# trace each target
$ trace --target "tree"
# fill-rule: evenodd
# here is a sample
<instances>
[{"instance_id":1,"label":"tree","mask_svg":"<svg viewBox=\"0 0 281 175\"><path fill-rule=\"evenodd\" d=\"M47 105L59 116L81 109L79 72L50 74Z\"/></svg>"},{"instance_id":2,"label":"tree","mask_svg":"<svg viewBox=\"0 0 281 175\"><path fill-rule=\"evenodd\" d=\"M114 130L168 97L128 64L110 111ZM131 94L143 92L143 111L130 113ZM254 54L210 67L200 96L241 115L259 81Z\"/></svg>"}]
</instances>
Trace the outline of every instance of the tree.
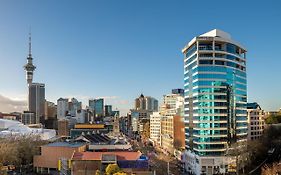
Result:
<instances>
[{"instance_id":1,"label":"tree","mask_svg":"<svg viewBox=\"0 0 281 175\"><path fill-rule=\"evenodd\" d=\"M18 156L18 151L16 145L11 142L8 140L2 139L0 142L0 164L5 165L12 164L16 164L18 160L17 154Z\"/></svg>"},{"instance_id":2,"label":"tree","mask_svg":"<svg viewBox=\"0 0 281 175\"><path fill-rule=\"evenodd\" d=\"M112 175L116 173L121 171L121 170L117 164L110 164L106 167L106 171L105 174L108 175Z\"/></svg>"},{"instance_id":3,"label":"tree","mask_svg":"<svg viewBox=\"0 0 281 175\"><path fill-rule=\"evenodd\" d=\"M262 169L261 175L276 175L281 173L281 165L277 164L279 163L275 163L270 166L268 165L263 166Z\"/></svg>"},{"instance_id":4,"label":"tree","mask_svg":"<svg viewBox=\"0 0 281 175\"><path fill-rule=\"evenodd\" d=\"M280 113L275 115L270 115L266 118L265 122L267 123L265 124L274 124L281 123L281 114Z\"/></svg>"},{"instance_id":5,"label":"tree","mask_svg":"<svg viewBox=\"0 0 281 175\"><path fill-rule=\"evenodd\" d=\"M20 167L20 171L23 166L25 168L24 169L28 170L29 166L33 163L33 159L34 155L39 154L40 146L48 142L42 141L39 137L35 136L11 136L8 138L2 138L0 141L0 164L7 165L15 165L16 167Z\"/></svg>"}]
</instances>

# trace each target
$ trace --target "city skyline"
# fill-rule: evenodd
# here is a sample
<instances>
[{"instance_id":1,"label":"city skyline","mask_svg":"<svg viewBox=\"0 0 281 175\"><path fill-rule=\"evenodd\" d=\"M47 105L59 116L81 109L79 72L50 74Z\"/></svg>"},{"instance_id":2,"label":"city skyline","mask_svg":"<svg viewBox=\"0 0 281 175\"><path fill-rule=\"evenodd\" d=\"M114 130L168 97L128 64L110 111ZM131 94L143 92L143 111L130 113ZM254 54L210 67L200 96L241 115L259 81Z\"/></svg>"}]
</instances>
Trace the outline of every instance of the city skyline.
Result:
<instances>
[{"instance_id":1,"label":"city skyline","mask_svg":"<svg viewBox=\"0 0 281 175\"><path fill-rule=\"evenodd\" d=\"M26 62L28 54L28 35L30 25L32 33L32 55L34 59L34 63L37 68L34 73L34 82L41 82L46 84L46 99L53 102L62 97L75 97L86 105L89 98L98 98L104 96L107 102L124 113L134 106L134 99L142 93L154 97L161 102L163 95L168 93L175 88L183 88L183 57L181 53L182 46L193 37L216 28L221 29L233 35L235 39L244 44L248 50L247 58L248 86L248 102L258 102L264 110L278 110L281 106L280 98L281 96L278 70L280 63L278 45L280 26L276 21L281 18L281 12L277 9L281 2L274 2L266 4L258 2L254 4L249 2L237 3L228 9L221 9L221 14L216 12L212 7L219 9L219 4L210 3L200 9L214 13L209 13L210 17L191 15L196 9L189 9L190 4L182 1L177 4L149 2L144 3L127 1L126 5L115 2L101 2L97 1L83 4L70 1L65 7L66 1L57 2L51 1L40 3L35 1L17 2L1 2L0 10L2 26L0 49L0 60L6 64L0 64L0 77L1 81L0 96L1 112L22 111L22 107L27 106L27 91L25 73L22 67ZM228 10L239 9L239 13L229 14ZM208 21L204 24L197 22L204 19ZM192 2L192 7L200 4ZM270 85L270 92L266 91ZM244 19L239 21L239 17Z\"/></svg>"}]
</instances>

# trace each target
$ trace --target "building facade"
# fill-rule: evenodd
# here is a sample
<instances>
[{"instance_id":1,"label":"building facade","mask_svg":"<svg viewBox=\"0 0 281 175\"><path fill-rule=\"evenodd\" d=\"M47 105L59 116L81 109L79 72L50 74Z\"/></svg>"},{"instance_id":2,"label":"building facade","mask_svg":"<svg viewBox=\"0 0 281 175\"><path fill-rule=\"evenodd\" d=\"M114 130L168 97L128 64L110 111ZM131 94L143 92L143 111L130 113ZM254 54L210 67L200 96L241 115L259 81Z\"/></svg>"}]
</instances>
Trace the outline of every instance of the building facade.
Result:
<instances>
[{"instance_id":1,"label":"building facade","mask_svg":"<svg viewBox=\"0 0 281 175\"><path fill-rule=\"evenodd\" d=\"M26 111L24 111L21 118L21 122L26 125L35 124L36 124L36 117L34 112Z\"/></svg>"},{"instance_id":2,"label":"building facade","mask_svg":"<svg viewBox=\"0 0 281 175\"><path fill-rule=\"evenodd\" d=\"M82 108L82 102L80 102L75 98L71 98L71 99L68 103L69 113L70 115L75 117L77 113L78 110L79 112Z\"/></svg>"},{"instance_id":3,"label":"building facade","mask_svg":"<svg viewBox=\"0 0 281 175\"><path fill-rule=\"evenodd\" d=\"M57 107L54 103L49 101L45 101L45 120L50 119L50 118L53 119L57 117Z\"/></svg>"},{"instance_id":4,"label":"building facade","mask_svg":"<svg viewBox=\"0 0 281 175\"><path fill-rule=\"evenodd\" d=\"M64 119L66 116L69 110L68 101L68 99L64 98L59 98L57 101L57 119Z\"/></svg>"},{"instance_id":5,"label":"building facade","mask_svg":"<svg viewBox=\"0 0 281 175\"><path fill-rule=\"evenodd\" d=\"M101 99L93 99L89 100L89 108L94 111L96 117L103 117L104 115L104 99L100 98Z\"/></svg>"},{"instance_id":6,"label":"building facade","mask_svg":"<svg viewBox=\"0 0 281 175\"><path fill-rule=\"evenodd\" d=\"M150 117L150 138L153 142L154 144L158 144L160 145L161 129L161 118L162 118L159 112L153 112L152 116L151 114Z\"/></svg>"},{"instance_id":7,"label":"building facade","mask_svg":"<svg viewBox=\"0 0 281 175\"><path fill-rule=\"evenodd\" d=\"M154 111L158 111L158 100L157 100L154 98L149 96L145 96L142 94L141 93L140 97L136 98L135 101L135 110L143 110Z\"/></svg>"},{"instance_id":8,"label":"building facade","mask_svg":"<svg viewBox=\"0 0 281 175\"><path fill-rule=\"evenodd\" d=\"M203 172L207 174L212 174L225 171L225 165L223 165L223 158L226 153L228 148L234 143L238 142L245 142L247 139L247 91L246 68L246 50L243 46L231 39L231 37L228 33L215 29L192 39L184 48L182 51L184 55L184 66L185 112L185 124L186 148L201 158L198 160L200 169L198 172Z\"/></svg>"},{"instance_id":9,"label":"building facade","mask_svg":"<svg viewBox=\"0 0 281 175\"><path fill-rule=\"evenodd\" d=\"M184 96L184 89L172 89L172 94L180 94L178 95Z\"/></svg>"},{"instance_id":10,"label":"building facade","mask_svg":"<svg viewBox=\"0 0 281 175\"><path fill-rule=\"evenodd\" d=\"M61 137L68 137L70 134L69 121L66 119L59 119L58 122L58 136Z\"/></svg>"},{"instance_id":11,"label":"building facade","mask_svg":"<svg viewBox=\"0 0 281 175\"><path fill-rule=\"evenodd\" d=\"M30 84L29 85L29 111L34 112L36 117L36 123L40 123L40 119L43 118L44 118L45 112L45 85L40 83L32 83Z\"/></svg>"},{"instance_id":12,"label":"building facade","mask_svg":"<svg viewBox=\"0 0 281 175\"><path fill-rule=\"evenodd\" d=\"M105 105L105 116L112 116L112 105Z\"/></svg>"},{"instance_id":13,"label":"building facade","mask_svg":"<svg viewBox=\"0 0 281 175\"><path fill-rule=\"evenodd\" d=\"M177 149L183 148L185 145L185 141L184 143L185 137L184 128L184 124L182 116L179 116L176 115L172 116L163 116L161 119L161 147L166 151L172 154L174 154L174 151Z\"/></svg>"},{"instance_id":14,"label":"building facade","mask_svg":"<svg viewBox=\"0 0 281 175\"><path fill-rule=\"evenodd\" d=\"M264 130L265 124L265 113L257 103L248 103L247 105L248 123L248 140L254 140L259 139L262 135Z\"/></svg>"},{"instance_id":15,"label":"building facade","mask_svg":"<svg viewBox=\"0 0 281 175\"><path fill-rule=\"evenodd\" d=\"M182 113L184 102L184 97L179 94L168 94L163 96L163 103L160 109L160 114L166 116L171 116Z\"/></svg>"}]
</instances>

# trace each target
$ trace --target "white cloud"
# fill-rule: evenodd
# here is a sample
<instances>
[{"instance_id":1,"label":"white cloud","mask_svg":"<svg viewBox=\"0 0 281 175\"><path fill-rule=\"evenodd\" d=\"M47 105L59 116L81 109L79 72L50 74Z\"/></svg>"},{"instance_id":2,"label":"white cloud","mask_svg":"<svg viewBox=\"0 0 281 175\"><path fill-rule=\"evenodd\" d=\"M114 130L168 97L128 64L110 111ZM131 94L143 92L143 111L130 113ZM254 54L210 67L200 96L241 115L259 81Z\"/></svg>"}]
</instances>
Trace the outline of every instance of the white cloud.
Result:
<instances>
[{"instance_id":1,"label":"white cloud","mask_svg":"<svg viewBox=\"0 0 281 175\"><path fill-rule=\"evenodd\" d=\"M2 95L0 95L0 112L21 112L25 110L27 110L27 101L25 97L21 97L21 96L13 98L6 97Z\"/></svg>"},{"instance_id":2,"label":"white cloud","mask_svg":"<svg viewBox=\"0 0 281 175\"><path fill-rule=\"evenodd\" d=\"M96 97L98 98L102 98L106 100L111 100L120 98L117 96L103 96L101 97Z\"/></svg>"}]
</instances>

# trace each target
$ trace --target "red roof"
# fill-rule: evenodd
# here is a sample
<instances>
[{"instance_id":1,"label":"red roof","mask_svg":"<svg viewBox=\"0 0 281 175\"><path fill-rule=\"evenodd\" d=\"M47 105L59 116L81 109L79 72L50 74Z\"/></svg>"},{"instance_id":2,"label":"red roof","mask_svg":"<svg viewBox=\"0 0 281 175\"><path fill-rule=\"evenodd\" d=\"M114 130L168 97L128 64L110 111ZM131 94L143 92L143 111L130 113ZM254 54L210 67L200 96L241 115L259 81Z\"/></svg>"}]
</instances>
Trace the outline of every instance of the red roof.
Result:
<instances>
[{"instance_id":1,"label":"red roof","mask_svg":"<svg viewBox=\"0 0 281 175\"><path fill-rule=\"evenodd\" d=\"M118 152L75 152L72 157L72 160L100 160L102 159L102 155L115 155L117 156L117 160L138 160L142 154L141 152L125 152L122 151Z\"/></svg>"}]
</instances>

